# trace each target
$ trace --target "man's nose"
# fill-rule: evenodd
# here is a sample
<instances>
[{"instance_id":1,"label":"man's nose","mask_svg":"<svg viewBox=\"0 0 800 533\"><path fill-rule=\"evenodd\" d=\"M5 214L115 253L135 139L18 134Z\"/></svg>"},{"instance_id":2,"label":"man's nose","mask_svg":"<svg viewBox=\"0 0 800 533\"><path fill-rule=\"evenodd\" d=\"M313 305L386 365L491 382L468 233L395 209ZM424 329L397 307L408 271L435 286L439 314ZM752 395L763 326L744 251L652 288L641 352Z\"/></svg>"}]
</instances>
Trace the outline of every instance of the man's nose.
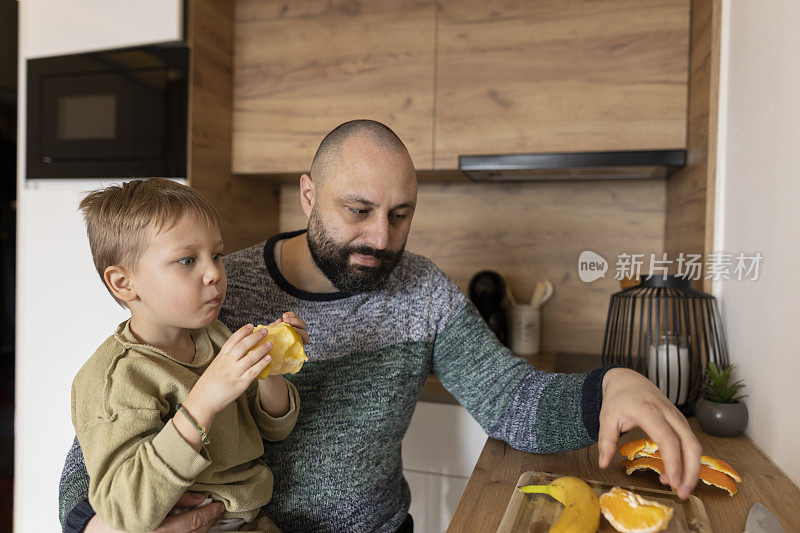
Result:
<instances>
[{"instance_id":1,"label":"man's nose","mask_svg":"<svg viewBox=\"0 0 800 533\"><path fill-rule=\"evenodd\" d=\"M372 221L371 219L369 226L365 232L364 237L366 244L378 250L384 250L388 247L389 239L389 227L388 220L384 217L376 216Z\"/></svg>"}]
</instances>

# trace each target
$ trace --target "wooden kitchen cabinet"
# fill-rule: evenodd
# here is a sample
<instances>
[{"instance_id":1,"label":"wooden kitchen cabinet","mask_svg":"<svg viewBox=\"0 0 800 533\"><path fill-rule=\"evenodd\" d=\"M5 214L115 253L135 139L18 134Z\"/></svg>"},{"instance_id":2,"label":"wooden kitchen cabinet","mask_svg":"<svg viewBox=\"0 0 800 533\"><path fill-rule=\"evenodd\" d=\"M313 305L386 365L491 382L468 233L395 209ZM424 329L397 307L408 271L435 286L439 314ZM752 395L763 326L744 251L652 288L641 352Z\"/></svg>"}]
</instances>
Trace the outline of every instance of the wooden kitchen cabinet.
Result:
<instances>
[{"instance_id":1,"label":"wooden kitchen cabinet","mask_svg":"<svg viewBox=\"0 0 800 533\"><path fill-rule=\"evenodd\" d=\"M308 170L316 148L326 133L342 122L356 118L370 118L389 124L406 144L417 168L432 168L432 145L434 86L435 0L384 0L380 2L364 2L349 0L311 0L300 2L285 0L241 0L236 3L232 168L235 174L292 173Z\"/></svg>"},{"instance_id":2,"label":"wooden kitchen cabinet","mask_svg":"<svg viewBox=\"0 0 800 533\"><path fill-rule=\"evenodd\" d=\"M376 119L390 125L407 145L418 170L456 170L459 155L565 151L661 149L686 148L690 0L580 0L576 2L499 0L389 0L381 2L334 1L242 0L236 3L232 166L234 174L294 174L309 168L314 151L324 134L343 121L359 117Z\"/></svg>"},{"instance_id":3,"label":"wooden kitchen cabinet","mask_svg":"<svg viewBox=\"0 0 800 533\"><path fill-rule=\"evenodd\" d=\"M434 169L453 169L458 167L458 155L540 152L685 148L686 144L688 59L690 0L605 0L521 2L517 0L438 0L438 39Z\"/></svg>"}]
</instances>

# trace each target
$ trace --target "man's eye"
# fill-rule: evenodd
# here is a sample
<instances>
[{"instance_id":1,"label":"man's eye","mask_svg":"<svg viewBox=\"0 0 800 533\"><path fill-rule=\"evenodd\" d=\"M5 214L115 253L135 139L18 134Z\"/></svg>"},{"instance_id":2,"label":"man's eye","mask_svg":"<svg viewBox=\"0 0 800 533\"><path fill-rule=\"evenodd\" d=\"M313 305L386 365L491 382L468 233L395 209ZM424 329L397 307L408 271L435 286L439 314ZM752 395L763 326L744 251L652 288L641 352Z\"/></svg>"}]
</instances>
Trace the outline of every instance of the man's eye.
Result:
<instances>
[{"instance_id":1,"label":"man's eye","mask_svg":"<svg viewBox=\"0 0 800 533\"><path fill-rule=\"evenodd\" d=\"M179 259L177 262L182 265L187 266L191 265L195 262L195 258L193 257L184 257L186 258Z\"/></svg>"},{"instance_id":2,"label":"man's eye","mask_svg":"<svg viewBox=\"0 0 800 533\"><path fill-rule=\"evenodd\" d=\"M221 253L217 253L213 255L213 260L217 262L222 260L221 259L223 258L223 254Z\"/></svg>"},{"instance_id":3,"label":"man's eye","mask_svg":"<svg viewBox=\"0 0 800 533\"><path fill-rule=\"evenodd\" d=\"M393 220L397 221L401 221L407 218L407 214L405 213L393 213L390 215Z\"/></svg>"},{"instance_id":4,"label":"man's eye","mask_svg":"<svg viewBox=\"0 0 800 533\"><path fill-rule=\"evenodd\" d=\"M350 207L348 205L347 209L352 213L356 215L365 215L368 211L365 209L361 209Z\"/></svg>"}]
</instances>

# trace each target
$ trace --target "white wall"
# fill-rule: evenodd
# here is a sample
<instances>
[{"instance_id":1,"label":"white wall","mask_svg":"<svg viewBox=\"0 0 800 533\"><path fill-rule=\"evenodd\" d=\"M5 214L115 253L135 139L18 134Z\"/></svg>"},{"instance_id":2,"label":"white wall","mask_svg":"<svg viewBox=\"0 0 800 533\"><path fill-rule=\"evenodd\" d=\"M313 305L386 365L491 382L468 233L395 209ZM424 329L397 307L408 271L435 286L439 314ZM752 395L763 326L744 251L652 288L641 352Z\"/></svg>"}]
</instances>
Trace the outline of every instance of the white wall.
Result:
<instances>
[{"instance_id":1,"label":"white wall","mask_svg":"<svg viewBox=\"0 0 800 533\"><path fill-rule=\"evenodd\" d=\"M26 183L24 179L25 159L26 59L30 58L178 40L182 39L182 0L81 0L75 3L56 0L26 0L20 3L19 138L16 389L14 523L14 532L56 531L60 529L57 513L58 482L66 453L74 435L70 419L70 387L73 376L98 345L127 314L112 301L94 271L82 222L76 210L82 191L111 183L94 180L54 180Z\"/></svg>"},{"instance_id":2,"label":"white wall","mask_svg":"<svg viewBox=\"0 0 800 533\"><path fill-rule=\"evenodd\" d=\"M748 434L758 447L799 485L800 481L800 455L796 452L800 434L800 353L798 331L800 324L800 284L795 276L800 262L800 189L800 70L798 65L800 46L800 2L796 0L732 0L723 4L717 221L715 227L715 250L731 253L761 253L764 257L759 279L755 281L724 281L715 285L715 292L720 298L733 363L739 366L737 377L746 380L750 418Z\"/></svg>"}]
</instances>

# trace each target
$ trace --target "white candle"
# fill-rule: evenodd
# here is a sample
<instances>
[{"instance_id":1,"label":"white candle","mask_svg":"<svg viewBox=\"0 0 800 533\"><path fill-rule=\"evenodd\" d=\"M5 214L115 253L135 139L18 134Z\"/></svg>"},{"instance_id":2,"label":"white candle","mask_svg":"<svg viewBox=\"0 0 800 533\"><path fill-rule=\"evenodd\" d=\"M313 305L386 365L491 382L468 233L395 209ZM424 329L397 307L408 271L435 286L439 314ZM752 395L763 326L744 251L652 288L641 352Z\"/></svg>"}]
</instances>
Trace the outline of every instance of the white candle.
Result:
<instances>
[{"instance_id":1,"label":"white candle","mask_svg":"<svg viewBox=\"0 0 800 533\"><path fill-rule=\"evenodd\" d=\"M690 370L688 348L684 347L679 347L675 344L659 344L658 346L650 345L648 354L647 377L676 405L684 404L687 398ZM680 380L679 377L679 367L680 369Z\"/></svg>"}]
</instances>

